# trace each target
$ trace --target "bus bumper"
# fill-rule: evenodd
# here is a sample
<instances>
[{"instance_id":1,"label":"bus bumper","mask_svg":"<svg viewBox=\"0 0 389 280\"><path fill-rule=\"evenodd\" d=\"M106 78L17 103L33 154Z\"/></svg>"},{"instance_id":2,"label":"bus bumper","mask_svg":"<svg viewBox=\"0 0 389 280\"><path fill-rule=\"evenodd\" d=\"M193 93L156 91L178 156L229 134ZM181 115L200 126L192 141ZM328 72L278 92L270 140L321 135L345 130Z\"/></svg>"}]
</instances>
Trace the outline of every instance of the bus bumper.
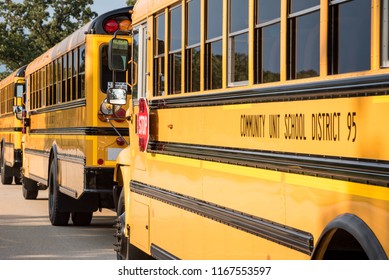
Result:
<instances>
[{"instance_id":1,"label":"bus bumper","mask_svg":"<svg viewBox=\"0 0 389 280\"><path fill-rule=\"evenodd\" d=\"M114 209L113 192L113 187L114 185L113 180L114 168L87 167L85 170L85 187L83 195L95 197L98 201L98 208L103 208Z\"/></svg>"},{"instance_id":2,"label":"bus bumper","mask_svg":"<svg viewBox=\"0 0 389 280\"><path fill-rule=\"evenodd\" d=\"M94 212L100 209L105 208L114 210L113 191L113 176L114 168L108 168L86 167L84 171L85 171L85 176L84 189L81 195L76 199L69 196L64 196L59 207L59 212Z\"/></svg>"}]
</instances>

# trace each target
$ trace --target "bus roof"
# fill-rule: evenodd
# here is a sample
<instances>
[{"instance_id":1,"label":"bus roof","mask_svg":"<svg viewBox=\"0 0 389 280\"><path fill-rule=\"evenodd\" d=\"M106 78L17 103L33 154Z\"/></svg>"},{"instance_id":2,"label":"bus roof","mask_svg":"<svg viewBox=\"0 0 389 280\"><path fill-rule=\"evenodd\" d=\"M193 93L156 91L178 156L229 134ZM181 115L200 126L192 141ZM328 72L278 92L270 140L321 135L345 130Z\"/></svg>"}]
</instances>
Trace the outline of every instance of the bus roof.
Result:
<instances>
[{"instance_id":1,"label":"bus roof","mask_svg":"<svg viewBox=\"0 0 389 280\"><path fill-rule=\"evenodd\" d=\"M147 16L152 14L174 3L180 1L174 0L138 0L135 5L133 10L132 19L133 24L141 21L145 19Z\"/></svg>"},{"instance_id":2,"label":"bus roof","mask_svg":"<svg viewBox=\"0 0 389 280\"><path fill-rule=\"evenodd\" d=\"M27 66L26 64L25 66L23 66L9 75L7 77L0 81L0 88L2 88L10 84L15 81L15 77L24 77L25 73L25 70Z\"/></svg>"},{"instance_id":3,"label":"bus roof","mask_svg":"<svg viewBox=\"0 0 389 280\"><path fill-rule=\"evenodd\" d=\"M82 44L85 42L87 34L108 34L104 31L103 26L107 18L113 15L118 16L130 16L129 12L132 10L132 6L114 10L103 14L99 16L82 27L76 31L35 59L29 64L26 70L26 75L28 75L33 72L34 72L55 59L66 53L73 48Z\"/></svg>"},{"instance_id":4,"label":"bus roof","mask_svg":"<svg viewBox=\"0 0 389 280\"><path fill-rule=\"evenodd\" d=\"M28 66L26 70L26 75L28 75L33 72L34 72L58 57L68 52L72 48L85 42L85 38L86 34L85 33L89 28L91 22L90 22L70 35L50 49L32 61Z\"/></svg>"}]
</instances>

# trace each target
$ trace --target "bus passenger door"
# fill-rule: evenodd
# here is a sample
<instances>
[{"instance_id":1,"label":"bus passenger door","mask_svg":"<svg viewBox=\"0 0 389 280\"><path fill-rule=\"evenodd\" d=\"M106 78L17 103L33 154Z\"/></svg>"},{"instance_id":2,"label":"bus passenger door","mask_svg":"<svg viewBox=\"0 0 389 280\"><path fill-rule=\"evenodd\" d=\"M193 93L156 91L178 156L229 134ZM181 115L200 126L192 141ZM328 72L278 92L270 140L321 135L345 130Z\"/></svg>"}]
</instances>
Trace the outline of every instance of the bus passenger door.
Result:
<instances>
[{"instance_id":1,"label":"bus passenger door","mask_svg":"<svg viewBox=\"0 0 389 280\"><path fill-rule=\"evenodd\" d=\"M139 141L141 133L138 130L138 122L141 115L139 107L140 103L144 102L147 95L147 83L148 79L147 62L147 45L148 41L147 30L147 24L143 23L133 28L133 55L132 72L135 80L132 90L132 108L130 125L131 149L132 175L131 180L145 181L145 177L147 177L147 147L143 152L140 146ZM150 244L149 223L150 212L149 203L149 199L132 192L130 192L130 211L131 215L126 215L126 224L130 226L131 243L148 253Z\"/></svg>"},{"instance_id":2,"label":"bus passenger door","mask_svg":"<svg viewBox=\"0 0 389 280\"><path fill-rule=\"evenodd\" d=\"M132 118L130 132L132 140L131 156L133 157L133 164L134 170L146 171L146 165L147 153L142 151L139 144L139 134L137 130L139 114L139 100L145 98L147 94L148 75L147 66L147 45L148 41L147 28L147 24L143 23L133 28L133 56L132 71L137 80L134 84L135 84L132 89L132 100L134 107L132 114Z\"/></svg>"}]
</instances>

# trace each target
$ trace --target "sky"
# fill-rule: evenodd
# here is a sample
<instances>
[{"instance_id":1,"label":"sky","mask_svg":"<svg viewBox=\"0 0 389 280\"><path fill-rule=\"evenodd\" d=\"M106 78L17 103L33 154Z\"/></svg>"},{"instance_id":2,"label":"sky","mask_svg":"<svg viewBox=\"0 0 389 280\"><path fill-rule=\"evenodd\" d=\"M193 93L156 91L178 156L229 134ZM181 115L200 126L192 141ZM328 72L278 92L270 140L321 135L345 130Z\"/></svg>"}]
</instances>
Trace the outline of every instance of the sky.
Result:
<instances>
[{"instance_id":1,"label":"sky","mask_svg":"<svg viewBox=\"0 0 389 280\"><path fill-rule=\"evenodd\" d=\"M119 8L127 6L126 4L126 0L94 0L94 4L92 6L91 4L91 9L100 15L106 12Z\"/></svg>"}]
</instances>

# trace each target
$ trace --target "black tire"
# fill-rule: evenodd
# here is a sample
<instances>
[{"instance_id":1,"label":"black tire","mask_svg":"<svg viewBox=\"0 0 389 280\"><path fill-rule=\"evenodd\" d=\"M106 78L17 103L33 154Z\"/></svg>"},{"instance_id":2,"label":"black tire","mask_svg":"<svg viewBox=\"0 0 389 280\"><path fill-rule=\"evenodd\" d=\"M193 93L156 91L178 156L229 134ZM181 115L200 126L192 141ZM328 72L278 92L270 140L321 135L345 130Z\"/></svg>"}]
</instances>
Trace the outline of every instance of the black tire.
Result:
<instances>
[{"instance_id":1,"label":"black tire","mask_svg":"<svg viewBox=\"0 0 389 280\"><path fill-rule=\"evenodd\" d=\"M18 185L21 185L22 183L22 176L20 173L19 175L15 175L14 178L14 183Z\"/></svg>"},{"instance_id":2,"label":"black tire","mask_svg":"<svg viewBox=\"0 0 389 280\"><path fill-rule=\"evenodd\" d=\"M128 238L124 235L125 229L124 231L125 225L125 211L124 194L124 190L122 190L119 198L117 210L117 223L116 225L117 231L115 234L117 241L115 250L117 253L117 260L149 260L153 258L141 250L130 243Z\"/></svg>"},{"instance_id":3,"label":"black tire","mask_svg":"<svg viewBox=\"0 0 389 280\"><path fill-rule=\"evenodd\" d=\"M114 236L116 237L117 241L117 247L115 248L117 260L128 260L129 258L129 241L124 232L125 224L125 212L124 195L124 191L122 188L122 190L119 197L117 209L117 222L116 227L117 231Z\"/></svg>"},{"instance_id":4,"label":"black tire","mask_svg":"<svg viewBox=\"0 0 389 280\"><path fill-rule=\"evenodd\" d=\"M13 180L13 175L8 175L11 174L12 174L12 168L6 165L4 158L4 152L3 154L1 164L1 183L4 184L12 184Z\"/></svg>"},{"instance_id":5,"label":"black tire","mask_svg":"<svg viewBox=\"0 0 389 280\"><path fill-rule=\"evenodd\" d=\"M49 190L49 197L48 201L49 211L49 217L50 221L53 226L64 226L68 225L69 220L70 216L70 212L60 212L59 210L62 202L64 198L64 194L59 191L58 183L57 170L57 166L54 160L53 160L50 167L48 184Z\"/></svg>"},{"instance_id":6,"label":"black tire","mask_svg":"<svg viewBox=\"0 0 389 280\"><path fill-rule=\"evenodd\" d=\"M71 214L71 218L74 225L79 226L86 226L90 225L93 216L93 212L74 212Z\"/></svg>"}]
</instances>

